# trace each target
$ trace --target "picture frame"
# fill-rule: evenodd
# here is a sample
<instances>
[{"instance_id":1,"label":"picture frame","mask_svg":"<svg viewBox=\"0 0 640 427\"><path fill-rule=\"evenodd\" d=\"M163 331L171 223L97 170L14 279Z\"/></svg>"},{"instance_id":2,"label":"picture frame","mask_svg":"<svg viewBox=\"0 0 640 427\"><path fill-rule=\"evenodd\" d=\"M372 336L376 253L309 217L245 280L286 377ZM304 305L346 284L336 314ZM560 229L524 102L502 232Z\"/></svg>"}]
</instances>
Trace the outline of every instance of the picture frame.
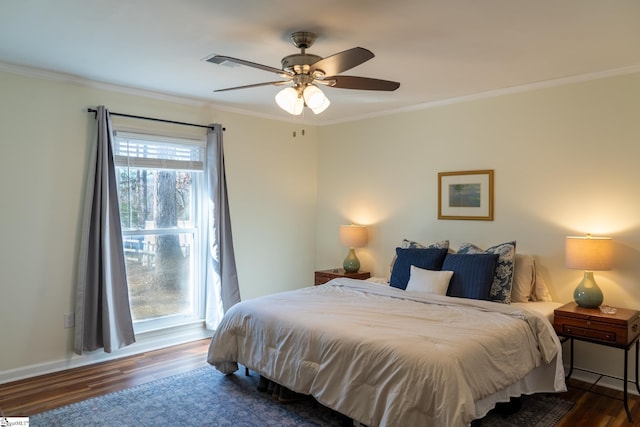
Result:
<instances>
[{"instance_id":1,"label":"picture frame","mask_svg":"<svg viewBox=\"0 0 640 427\"><path fill-rule=\"evenodd\" d=\"M471 171L442 172L438 173L438 219L453 220L476 220L493 221L493 202L494 170L473 170Z\"/></svg>"}]
</instances>

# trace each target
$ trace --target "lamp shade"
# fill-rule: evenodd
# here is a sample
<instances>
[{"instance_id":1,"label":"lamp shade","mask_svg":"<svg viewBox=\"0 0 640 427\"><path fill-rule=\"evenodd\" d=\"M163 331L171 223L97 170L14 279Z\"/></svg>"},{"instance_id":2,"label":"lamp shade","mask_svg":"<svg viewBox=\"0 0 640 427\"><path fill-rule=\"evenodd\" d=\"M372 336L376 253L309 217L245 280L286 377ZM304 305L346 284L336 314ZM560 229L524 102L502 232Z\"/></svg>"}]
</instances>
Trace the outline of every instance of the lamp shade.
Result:
<instances>
[{"instance_id":1,"label":"lamp shade","mask_svg":"<svg viewBox=\"0 0 640 427\"><path fill-rule=\"evenodd\" d=\"M567 268L593 271L610 270L612 266L613 256L613 248L612 239L608 237L592 237L588 235L581 237L566 237L565 254L565 260Z\"/></svg>"},{"instance_id":2,"label":"lamp shade","mask_svg":"<svg viewBox=\"0 0 640 427\"><path fill-rule=\"evenodd\" d=\"M295 88L291 87L287 87L277 93L275 99L278 105L284 110L293 115L301 115L304 105L304 100L299 96L298 92Z\"/></svg>"},{"instance_id":3,"label":"lamp shade","mask_svg":"<svg viewBox=\"0 0 640 427\"><path fill-rule=\"evenodd\" d=\"M315 85L311 84L304 89L303 94L304 100L307 106L313 110L320 107L325 101L325 96L321 90Z\"/></svg>"},{"instance_id":4,"label":"lamp shade","mask_svg":"<svg viewBox=\"0 0 640 427\"><path fill-rule=\"evenodd\" d=\"M364 247L367 243L367 227L359 225L342 225L339 232L341 244L344 246L351 248Z\"/></svg>"},{"instance_id":5,"label":"lamp shade","mask_svg":"<svg viewBox=\"0 0 640 427\"><path fill-rule=\"evenodd\" d=\"M330 106L330 102L328 98L326 97L325 96L324 101L319 107L313 108L309 107L312 109L313 113L317 115L318 114L322 113L325 110Z\"/></svg>"}]
</instances>

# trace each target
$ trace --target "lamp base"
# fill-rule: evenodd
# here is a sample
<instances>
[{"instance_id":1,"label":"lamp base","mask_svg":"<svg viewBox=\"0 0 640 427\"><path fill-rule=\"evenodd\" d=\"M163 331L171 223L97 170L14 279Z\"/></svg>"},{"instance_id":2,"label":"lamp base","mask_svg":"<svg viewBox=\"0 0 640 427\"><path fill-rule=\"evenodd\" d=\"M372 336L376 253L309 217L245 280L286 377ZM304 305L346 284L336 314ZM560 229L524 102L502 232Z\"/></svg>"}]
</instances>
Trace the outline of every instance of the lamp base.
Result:
<instances>
[{"instance_id":1,"label":"lamp base","mask_svg":"<svg viewBox=\"0 0 640 427\"><path fill-rule=\"evenodd\" d=\"M584 308L591 308L589 309L597 308L603 303L603 293L596 283L593 276L593 272L589 271L585 271L582 281L579 283L574 292L574 299L577 305Z\"/></svg>"},{"instance_id":2,"label":"lamp base","mask_svg":"<svg viewBox=\"0 0 640 427\"><path fill-rule=\"evenodd\" d=\"M354 248L350 248L349 252L345 259L344 258L343 266L344 270L349 273L353 273L357 272L360 268L360 263L358 259L355 254Z\"/></svg>"}]
</instances>

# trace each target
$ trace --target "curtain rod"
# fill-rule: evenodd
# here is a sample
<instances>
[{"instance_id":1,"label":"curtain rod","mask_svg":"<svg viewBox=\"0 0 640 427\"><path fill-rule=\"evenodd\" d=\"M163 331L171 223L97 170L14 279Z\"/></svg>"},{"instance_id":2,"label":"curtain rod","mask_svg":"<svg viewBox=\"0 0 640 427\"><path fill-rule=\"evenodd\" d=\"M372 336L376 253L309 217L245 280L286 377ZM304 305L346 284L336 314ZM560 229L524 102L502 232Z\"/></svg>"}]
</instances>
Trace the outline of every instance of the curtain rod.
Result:
<instances>
[{"instance_id":1,"label":"curtain rod","mask_svg":"<svg viewBox=\"0 0 640 427\"><path fill-rule=\"evenodd\" d=\"M110 115L125 117L130 118L146 120L175 124L188 126L199 127L205 128L213 130L214 129L212 126L175 121L155 118L126 114L113 112L109 112ZM97 109L88 108L87 111L91 113L97 113ZM222 128L223 132L227 128Z\"/></svg>"}]
</instances>

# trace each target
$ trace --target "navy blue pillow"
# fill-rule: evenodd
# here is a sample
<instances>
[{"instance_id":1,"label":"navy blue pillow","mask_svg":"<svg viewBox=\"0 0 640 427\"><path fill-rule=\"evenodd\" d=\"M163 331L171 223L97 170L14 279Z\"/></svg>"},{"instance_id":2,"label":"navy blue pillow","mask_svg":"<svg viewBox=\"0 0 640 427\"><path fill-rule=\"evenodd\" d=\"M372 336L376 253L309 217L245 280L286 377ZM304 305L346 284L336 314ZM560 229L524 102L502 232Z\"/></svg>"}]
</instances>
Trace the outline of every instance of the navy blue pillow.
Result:
<instances>
[{"instance_id":1,"label":"navy blue pillow","mask_svg":"<svg viewBox=\"0 0 640 427\"><path fill-rule=\"evenodd\" d=\"M410 277L410 267L413 265L419 268L431 270L441 270L443 263L448 251L448 248L396 248L396 258L391 275L390 282L390 286L405 290Z\"/></svg>"},{"instance_id":2,"label":"navy blue pillow","mask_svg":"<svg viewBox=\"0 0 640 427\"><path fill-rule=\"evenodd\" d=\"M498 254L448 254L443 262L442 270L454 272L449 285L447 296L484 300L490 300L490 292L493 281Z\"/></svg>"}]
</instances>

